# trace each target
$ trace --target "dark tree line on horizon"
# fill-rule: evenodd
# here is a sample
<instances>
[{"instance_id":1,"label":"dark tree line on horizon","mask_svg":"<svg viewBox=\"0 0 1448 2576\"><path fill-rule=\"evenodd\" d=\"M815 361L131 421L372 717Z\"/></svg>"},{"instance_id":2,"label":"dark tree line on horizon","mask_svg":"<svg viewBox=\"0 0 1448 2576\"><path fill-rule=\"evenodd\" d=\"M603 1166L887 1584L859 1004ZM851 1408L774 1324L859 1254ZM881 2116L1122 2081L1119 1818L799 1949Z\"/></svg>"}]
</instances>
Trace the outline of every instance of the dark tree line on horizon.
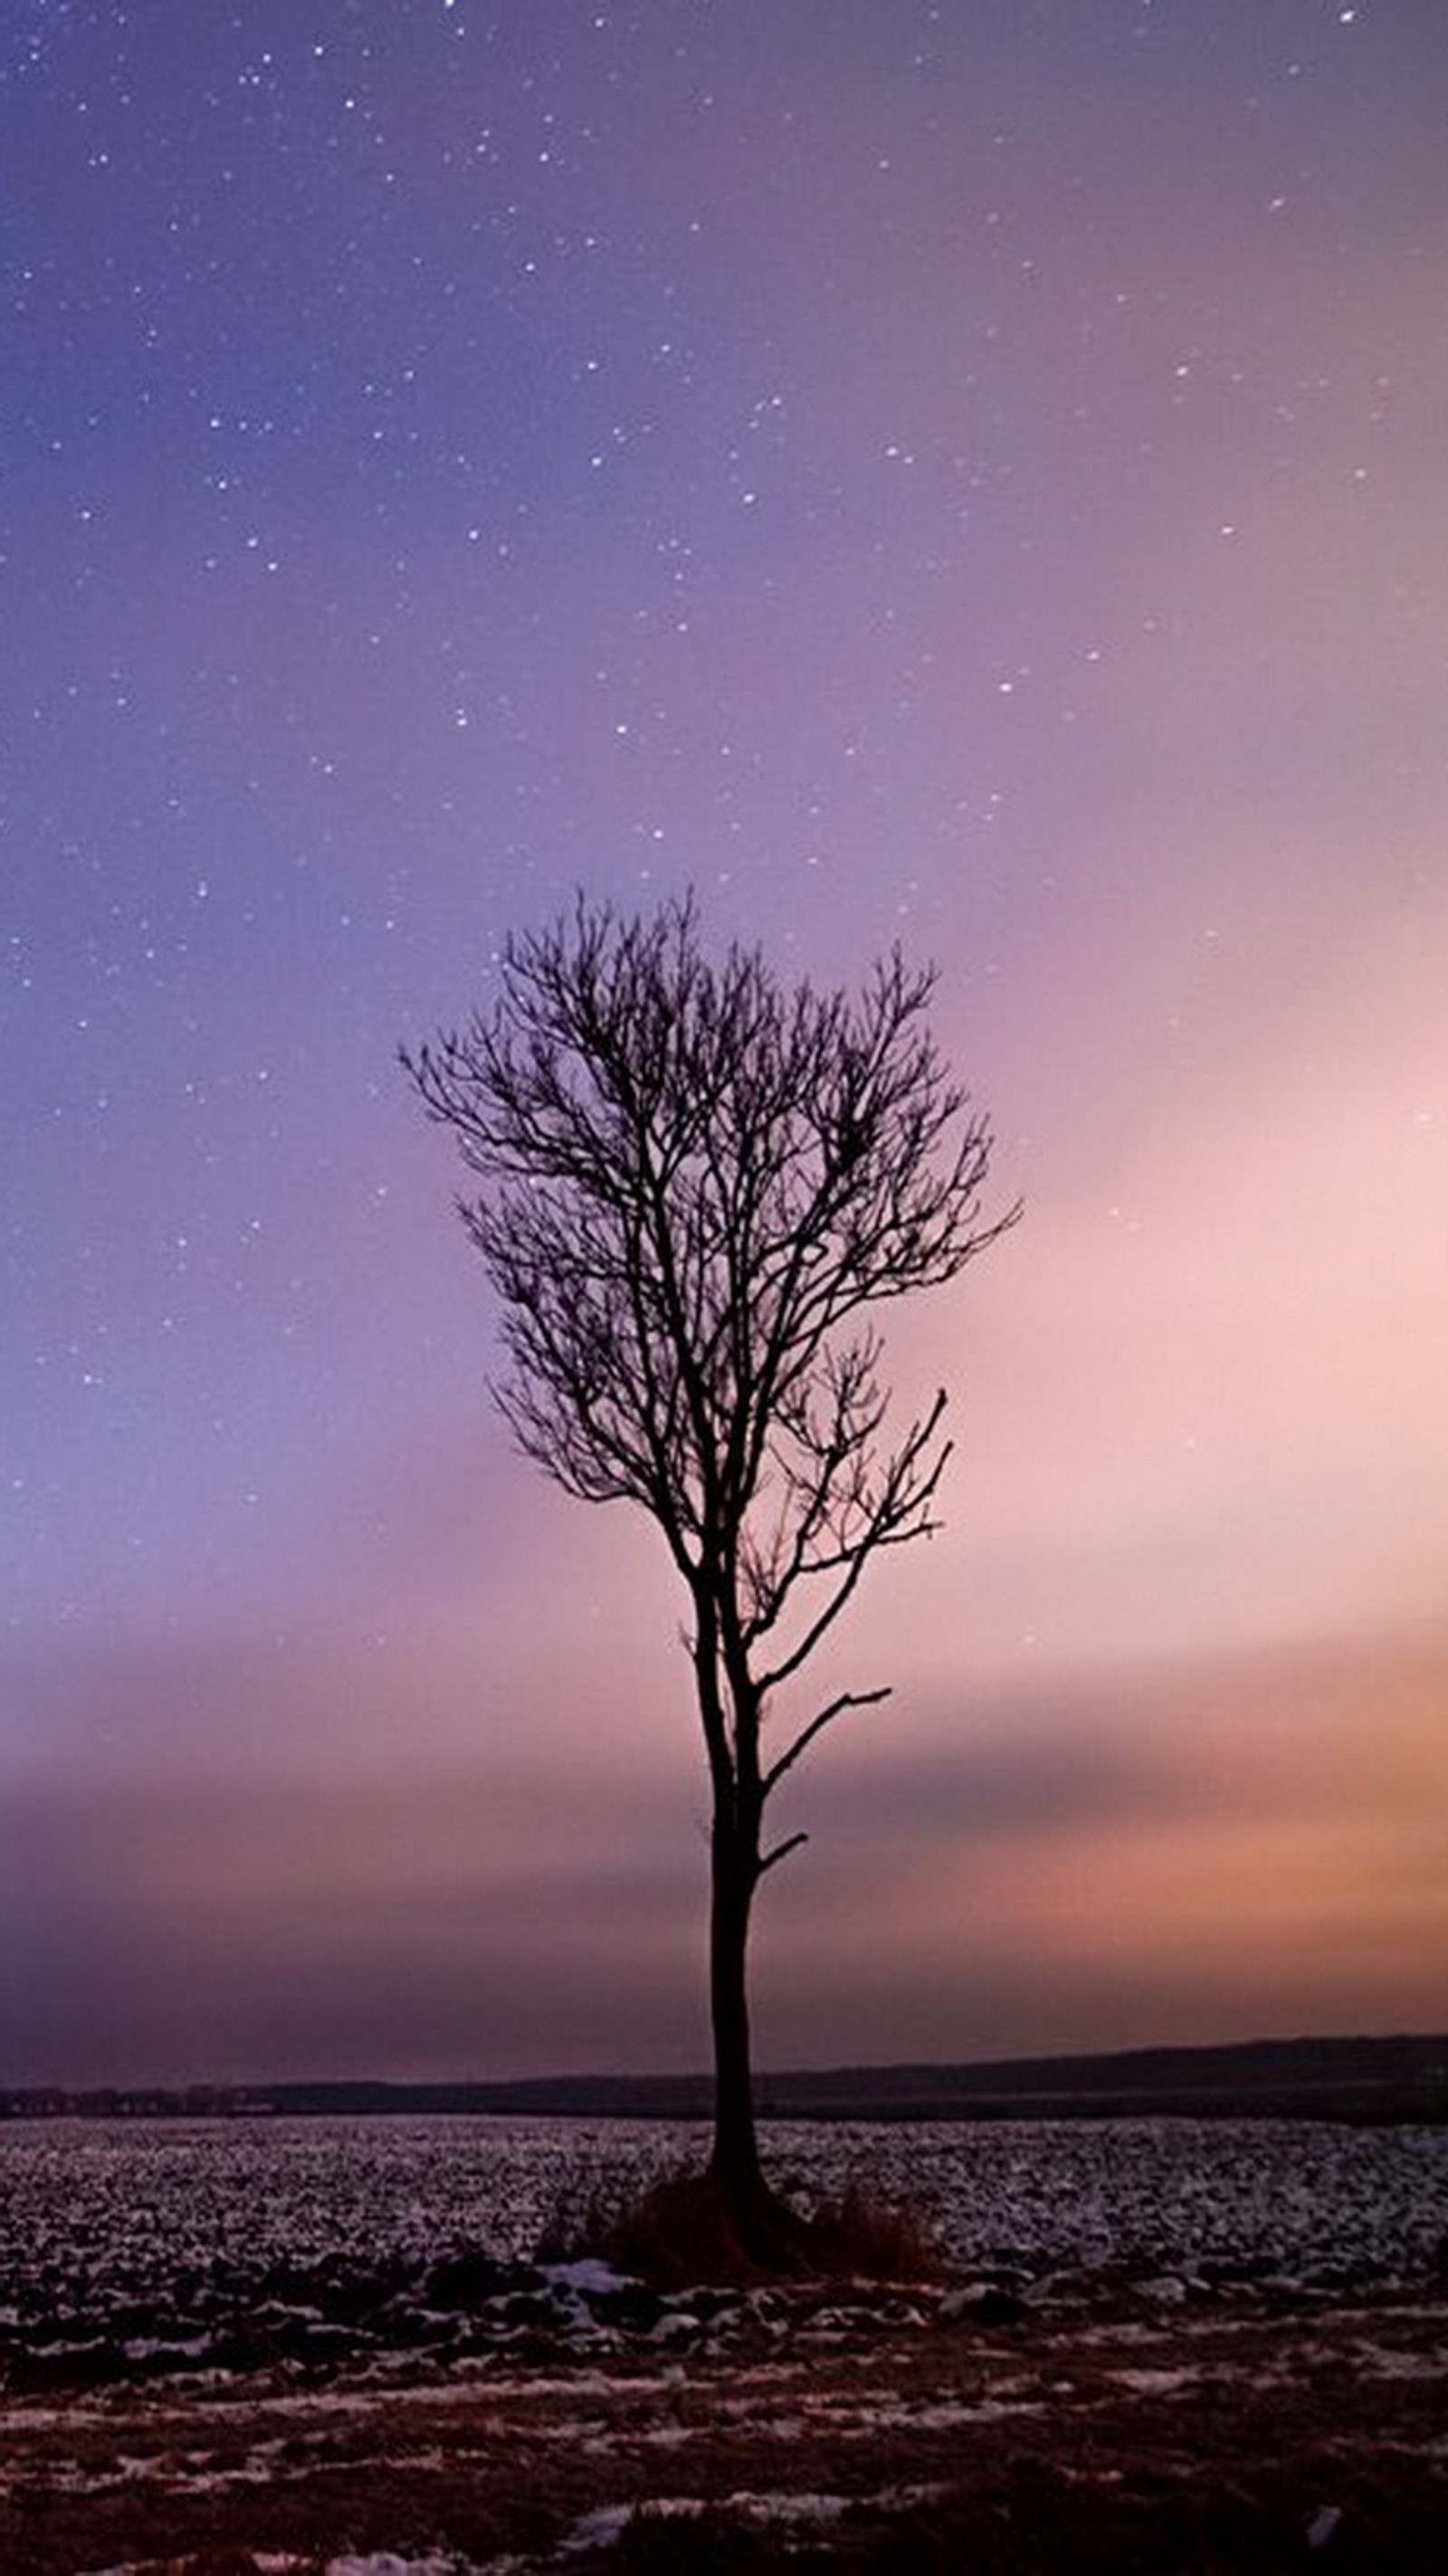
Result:
<instances>
[{"instance_id":1,"label":"dark tree line on horizon","mask_svg":"<svg viewBox=\"0 0 1448 2576\"><path fill-rule=\"evenodd\" d=\"M756 2081L761 2118L922 2119L1105 2117L1190 2110L1193 2116L1318 2118L1442 2123L1448 2116L1448 2033L1345 2037L1311 2036L1209 2045L1169 2045L1041 2058L775 2071ZM67 2118L111 2120L426 2115L698 2119L708 2110L713 2084L704 2074L638 2076L621 2074L481 2080L296 2079L171 2087L0 2087L0 2120Z\"/></svg>"}]
</instances>

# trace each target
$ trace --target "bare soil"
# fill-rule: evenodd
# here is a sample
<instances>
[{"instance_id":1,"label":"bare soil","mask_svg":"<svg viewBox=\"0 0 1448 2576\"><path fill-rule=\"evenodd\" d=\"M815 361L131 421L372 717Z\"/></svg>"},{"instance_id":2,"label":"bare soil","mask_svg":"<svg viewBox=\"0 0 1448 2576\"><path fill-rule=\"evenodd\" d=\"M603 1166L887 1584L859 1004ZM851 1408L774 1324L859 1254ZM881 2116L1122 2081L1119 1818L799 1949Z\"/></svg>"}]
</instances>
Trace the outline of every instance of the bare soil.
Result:
<instances>
[{"instance_id":1,"label":"bare soil","mask_svg":"<svg viewBox=\"0 0 1448 2576\"><path fill-rule=\"evenodd\" d=\"M884 2313L875 2330L813 2298L788 2308L767 2349L541 2354L438 2369L419 2360L303 2384L285 2373L27 2394L0 2411L0 2566L11 2576L68 2576L124 2568L155 2576L303 2576L349 2554L523 2571L790 2568L969 2570L973 2576L1049 2576L1049 2571L1403 2571L1448 2569L1448 2292L1362 2293L1288 2307L1227 2299L1167 2306L1134 2292L1065 2312L1001 2302L1001 2315L923 2294L915 2323Z\"/></svg>"}]
</instances>

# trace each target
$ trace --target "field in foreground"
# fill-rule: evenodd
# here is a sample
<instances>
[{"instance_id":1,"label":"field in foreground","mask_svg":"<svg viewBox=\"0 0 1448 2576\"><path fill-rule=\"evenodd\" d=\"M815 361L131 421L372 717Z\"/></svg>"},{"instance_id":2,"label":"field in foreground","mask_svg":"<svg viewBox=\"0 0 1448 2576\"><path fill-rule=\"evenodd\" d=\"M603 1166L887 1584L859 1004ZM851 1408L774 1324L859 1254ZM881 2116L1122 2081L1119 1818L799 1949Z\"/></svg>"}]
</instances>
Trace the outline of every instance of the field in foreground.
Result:
<instances>
[{"instance_id":1,"label":"field in foreground","mask_svg":"<svg viewBox=\"0 0 1448 2576\"><path fill-rule=\"evenodd\" d=\"M1005 2570L1439 2570L1448 2563L1448 2131L1163 2122L848 2134L807 2128L774 2133L775 2158L803 2198L867 2175L927 2213L940 2233L946 2276L919 2287L649 2293L592 2264L531 2259L548 2215L612 2178L631 2185L676 2160L685 2142L670 2128L383 2122L14 2128L0 2133L0 2564L10 2576L91 2576L122 2569L200 2576L456 2576L762 2566Z\"/></svg>"},{"instance_id":2,"label":"field in foreground","mask_svg":"<svg viewBox=\"0 0 1448 2576\"><path fill-rule=\"evenodd\" d=\"M79 2570L258 2571L495 2571L795 2567L1009 2570L1440 2570L1448 2560L1448 2298L1355 2297L1294 2311L1233 2298L1176 2302L1105 2290L1084 2307L992 2312L947 2294L768 2295L710 2345L586 2356L539 2351L506 2367L299 2386L271 2375L242 2387L123 2388L64 2406L12 2405L1 2432L0 2562L15 2576L72 2576Z\"/></svg>"}]
</instances>

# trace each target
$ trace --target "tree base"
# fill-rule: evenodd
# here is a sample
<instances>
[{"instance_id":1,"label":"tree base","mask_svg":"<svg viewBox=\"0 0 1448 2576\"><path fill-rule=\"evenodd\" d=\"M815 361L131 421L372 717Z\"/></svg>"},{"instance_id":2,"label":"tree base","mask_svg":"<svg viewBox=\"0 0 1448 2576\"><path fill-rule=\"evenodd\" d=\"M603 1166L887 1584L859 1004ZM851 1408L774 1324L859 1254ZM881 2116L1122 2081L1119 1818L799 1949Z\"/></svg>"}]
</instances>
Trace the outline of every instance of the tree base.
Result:
<instances>
[{"instance_id":1,"label":"tree base","mask_svg":"<svg viewBox=\"0 0 1448 2576\"><path fill-rule=\"evenodd\" d=\"M851 2278L919 2280L939 2275L939 2251L916 2222L853 2191L806 2217L759 2176L740 2184L713 2169L681 2174L654 2186L610 2224L603 2246L604 2254L620 2268L666 2291L713 2285L741 2286L772 2281Z\"/></svg>"}]
</instances>

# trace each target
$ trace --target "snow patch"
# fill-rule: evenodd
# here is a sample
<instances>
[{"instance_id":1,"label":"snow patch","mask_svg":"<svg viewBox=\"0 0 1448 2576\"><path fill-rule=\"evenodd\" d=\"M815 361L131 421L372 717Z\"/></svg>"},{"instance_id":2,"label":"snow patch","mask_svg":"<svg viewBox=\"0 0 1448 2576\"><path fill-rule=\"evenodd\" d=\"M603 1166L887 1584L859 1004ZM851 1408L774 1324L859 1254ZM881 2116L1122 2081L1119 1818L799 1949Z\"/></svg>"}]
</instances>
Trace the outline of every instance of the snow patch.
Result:
<instances>
[{"instance_id":1,"label":"snow patch","mask_svg":"<svg viewBox=\"0 0 1448 2576\"><path fill-rule=\"evenodd\" d=\"M1144 2367L1117 2368L1111 2375L1118 2385L1134 2393L1147 2394L1175 2394L1198 2386L1201 2374L1196 2368Z\"/></svg>"},{"instance_id":2,"label":"snow patch","mask_svg":"<svg viewBox=\"0 0 1448 2576\"><path fill-rule=\"evenodd\" d=\"M349 2555L327 2561L326 2576L467 2576L464 2563L453 2557L443 2558L432 2554L425 2558L403 2557L384 2551L363 2556Z\"/></svg>"},{"instance_id":3,"label":"snow patch","mask_svg":"<svg viewBox=\"0 0 1448 2576\"><path fill-rule=\"evenodd\" d=\"M620 2273L606 2262L595 2258L585 2258L571 2262L544 2264L539 2267L540 2277L550 2285L588 2297L607 2295L637 2287L634 2277Z\"/></svg>"},{"instance_id":4,"label":"snow patch","mask_svg":"<svg viewBox=\"0 0 1448 2576\"><path fill-rule=\"evenodd\" d=\"M634 2521L699 2519L706 2511L758 2526L806 2526L837 2521L850 2507L852 2499L831 2493L804 2491L757 2492L745 2490L710 2499L687 2496L649 2498L639 2503L599 2508L579 2519L561 2544L561 2555L575 2555L614 2545Z\"/></svg>"},{"instance_id":5,"label":"snow patch","mask_svg":"<svg viewBox=\"0 0 1448 2576\"><path fill-rule=\"evenodd\" d=\"M565 2556L581 2555L596 2549L612 2547L620 2540L632 2520L635 2509L631 2504L595 2508L577 2521L561 2542L559 2554Z\"/></svg>"}]
</instances>

